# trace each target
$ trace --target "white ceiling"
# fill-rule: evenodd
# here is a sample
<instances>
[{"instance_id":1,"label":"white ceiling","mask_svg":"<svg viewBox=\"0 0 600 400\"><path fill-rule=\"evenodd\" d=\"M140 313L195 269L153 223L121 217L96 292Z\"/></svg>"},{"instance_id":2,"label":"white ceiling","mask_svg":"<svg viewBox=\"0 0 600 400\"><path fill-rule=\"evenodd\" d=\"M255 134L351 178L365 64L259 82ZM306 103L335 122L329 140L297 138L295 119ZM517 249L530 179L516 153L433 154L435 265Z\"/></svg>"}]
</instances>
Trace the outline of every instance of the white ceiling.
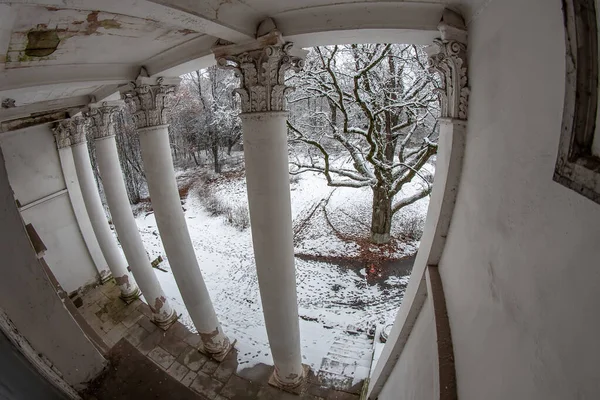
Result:
<instances>
[{"instance_id":1,"label":"white ceiling","mask_svg":"<svg viewBox=\"0 0 600 400\"><path fill-rule=\"evenodd\" d=\"M67 98L97 93L102 88L134 80L143 65L151 75L177 75L205 66L214 61L210 49L218 37L235 42L251 40L259 23L267 17L272 17L285 37L303 47L320 44L377 41L428 43L439 34L436 28L444 7L449 6L462 12L467 20L493 0L466 0L462 2L441 0L381 1L321 0L101 0L0 0L0 98L14 98L18 106ZM54 30L60 40L55 52L43 57L26 56L29 31Z\"/></svg>"}]
</instances>

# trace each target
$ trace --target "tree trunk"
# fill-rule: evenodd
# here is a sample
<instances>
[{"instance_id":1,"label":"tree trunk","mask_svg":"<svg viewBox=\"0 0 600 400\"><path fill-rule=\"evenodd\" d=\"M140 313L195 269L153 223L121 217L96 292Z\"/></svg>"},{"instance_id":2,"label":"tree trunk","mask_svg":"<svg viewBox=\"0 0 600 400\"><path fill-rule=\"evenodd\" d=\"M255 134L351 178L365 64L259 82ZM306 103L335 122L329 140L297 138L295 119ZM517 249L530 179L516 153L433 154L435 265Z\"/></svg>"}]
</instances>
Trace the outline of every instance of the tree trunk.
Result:
<instances>
[{"instance_id":1,"label":"tree trunk","mask_svg":"<svg viewBox=\"0 0 600 400\"><path fill-rule=\"evenodd\" d=\"M218 144L214 143L213 143L211 147L214 165L214 172L216 173L220 173L221 171L221 167L219 157L219 151Z\"/></svg>"},{"instance_id":2,"label":"tree trunk","mask_svg":"<svg viewBox=\"0 0 600 400\"><path fill-rule=\"evenodd\" d=\"M194 161L196 165L196 166L200 166L200 165L197 159L196 155L194 151L192 151L192 154Z\"/></svg>"},{"instance_id":3,"label":"tree trunk","mask_svg":"<svg viewBox=\"0 0 600 400\"><path fill-rule=\"evenodd\" d=\"M372 220L371 225L371 241L376 244L385 244L389 242L392 222L392 199L388 194L387 190L380 186L373 187L373 190Z\"/></svg>"}]
</instances>

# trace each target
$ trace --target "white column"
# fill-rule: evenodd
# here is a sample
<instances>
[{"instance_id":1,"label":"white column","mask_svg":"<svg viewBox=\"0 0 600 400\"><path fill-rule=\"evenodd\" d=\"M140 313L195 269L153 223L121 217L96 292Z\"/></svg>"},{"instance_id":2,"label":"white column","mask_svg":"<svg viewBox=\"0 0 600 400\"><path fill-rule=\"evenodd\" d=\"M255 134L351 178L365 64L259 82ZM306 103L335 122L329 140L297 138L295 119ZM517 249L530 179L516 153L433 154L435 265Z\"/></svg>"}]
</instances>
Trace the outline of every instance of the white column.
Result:
<instances>
[{"instance_id":1,"label":"white column","mask_svg":"<svg viewBox=\"0 0 600 400\"><path fill-rule=\"evenodd\" d=\"M301 359L299 324L297 302L295 267L289 181L286 125L287 113L281 112L241 114L243 128L247 189L254 253L266 326L273 358L276 368L276 378L283 384L295 384L303 375Z\"/></svg>"},{"instance_id":2,"label":"white column","mask_svg":"<svg viewBox=\"0 0 600 400\"><path fill-rule=\"evenodd\" d=\"M120 252L114 237L109 226L96 184L91 164L85 133L84 118L72 118L71 146L77 174L87 211L99 244L117 285L121 291L121 297L125 302L130 302L139 297L139 290L137 286L130 278L125 260Z\"/></svg>"},{"instance_id":3,"label":"white column","mask_svg":"<svg viewBox=\"0 0 600 400\"><path fill-rule=\"evenodd\" d=\"M213 50L221 67L235 70L237 75L241 77L241 87L236 90L241 99L247 190L254 252L265 322L275 368L269 383L285 390L297 391L304 379L306 372L302 363L298 314L291 210L285 100L285 93L289 88L285 86L284 77L287 69L300 70L303 64L302 58L291 55L291 43L284 43L279 33L275 30L260 38L250 50L248 44L242 48L235 45L225 46Z\"/></svg>"},{"instance_id":4,"label":"white column","mask_svg":"<svg viewBox=\"0 0 600 400\"><path fill-rule=\"evenodd\" d=\"M151 200L160 234L172 271L186 307L201 339L203 350L217 360L222 360L233 346L224 333L218 320L201 273L186 223L176 182L168 134L168 126L165 121L164 104L166 95L175 91L179 82L178 78L167 81L161 79L139 78L134 89L124 94L126 101L135 107L136 111L134 115L140 138L141 152Z\"/></svg>"},{"instance_id":5,"label":"white column","mask_svg":"<svg viewBox=\"0 0 600 400\"><path fill-rule=\"evenodd\" d=\"M92 121L91 133L95 140L96 158L112 220L116 230L124 253L136 281L153 313L154 322L161 328L166 329L176 321L177 315L166 297L154 272L142 241L131 207L121 169L118 154L112 117L124 104L122 101L109 104L105 102L100 105L93 105L90 114Z\"/></svg>"},{"instance_id":6,"label":"white column","mask_svg":"<svg viewBox=\"0 0 600 400\"><path fill-rule=\"evenodd\" d=\"M80 230L87 248L94 263L99 273L101 283L105 283L113 277L105 259L92 227L85 205L76 172L73 158L73 154L70 147L70 127L71 121L60 121L53 130L55 136L61 167L68 192L70 201Z\"/></svg>"}]
</instances>

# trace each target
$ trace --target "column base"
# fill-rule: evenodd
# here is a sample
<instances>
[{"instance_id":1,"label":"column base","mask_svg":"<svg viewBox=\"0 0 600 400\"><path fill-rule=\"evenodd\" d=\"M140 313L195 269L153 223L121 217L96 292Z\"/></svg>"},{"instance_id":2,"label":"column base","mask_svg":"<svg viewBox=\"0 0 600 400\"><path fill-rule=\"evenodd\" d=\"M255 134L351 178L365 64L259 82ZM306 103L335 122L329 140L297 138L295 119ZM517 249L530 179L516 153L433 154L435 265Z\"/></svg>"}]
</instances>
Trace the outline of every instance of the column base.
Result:
<instances>
[{"instance_id":1,"label":"column base","mask_svg":"<svg viewBox=\"0 0 600 400\"><path fill-rule=\"evenodd\" d=\"M277 369L275 368L269 379L268 384L286 392L298 395L302 394L306 389L306 378L310 372L310 368L307 364L302 364L303 371L302 376L298 377L297 382L290 383L282 382L279 377L277 373Z\"/></svg>"},{"instance_id":2,"label":"column base","mask_svg":"<svg viewBox=\"0 0 600 400\"><path fill-rule=\"evenodd\" d=\"M201 342L197 350L201 353L215 360L216 361L221 362L224 360L234 347L237 342L237 339L234 339L233 342L229 341L227 346L221 351L217 353L213 353L209 352L203 347Z\"/></svg>"},{"instance_id":3,"label":"column base","mask_svg":"<svg viewBox=\"0 0 600 400\"><path fill-rule=\"evenodd\" d=\"M179 318L179 316L174 309L172 313L167 319L163 320L158 320L154 317L152 321L157 327L164 331L168 330Z\"/></svg>"},{"instance_id":4,"label":"column base","mask_svg":"<svg viewBox=\"0 0 600 400\"><path fill-rule=\"evenodd\" d=\"M112 278L112 273L108 270L103 271L99 272L100 278L100 284L104 284L111 280Z\"/></svg>"},{"instance_id":5,"label":"column base","mask_svg":"<svg viewBox=\"0 0 600 400\"><path fill-rule=\"evenodd\" d=\"M123 301L128 305L129 304L130 304L136 300L140 297L141 293L140 289L136 287L136 288L131 294L125 295L122 294L118 297Z\"/></svg>"}]
</instances>

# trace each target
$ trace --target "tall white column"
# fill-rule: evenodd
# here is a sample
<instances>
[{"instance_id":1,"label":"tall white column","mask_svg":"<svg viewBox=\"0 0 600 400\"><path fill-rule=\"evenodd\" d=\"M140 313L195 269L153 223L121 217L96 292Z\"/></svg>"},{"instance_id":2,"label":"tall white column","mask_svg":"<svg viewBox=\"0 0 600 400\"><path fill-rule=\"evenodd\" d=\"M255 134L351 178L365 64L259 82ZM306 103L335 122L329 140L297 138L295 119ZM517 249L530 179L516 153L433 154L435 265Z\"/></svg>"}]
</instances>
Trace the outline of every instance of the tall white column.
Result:
<instances>
[{"instance_id":1,"label":"tall white column","mask_svg":"<svg viewBox=\"0 0 600 400\"><path fill-rule=\"evenodd\" d=\"M291 55L291 43L284 43L279 33L274 30L258 39L254 48L247 44L243 46L232 45L213 48L218 63L221 67L235 70L236 74L241 77L241 86L236 90L241 99L245 162L248 199L254 252L265 323L275 367L270 383L285 390L295 391L301 384L306 374L302 364L298 314L291 210L285 102L285 92L289 89L284 82L285 71L289 69L299 70L303 64L303 58Z\"/></svg>"},{"instance_id":2,"label":"tall white column","mask_svg":"<svg viewBox=\"0 0 600 400\"><path fill-rule=\"evenodd\" d=\"M201 339L203 350L217 360L222 360L232 347L228 338L224 333L218 320L198 264L183 212L176 182L165 115L165 96L175 91L179 82L178 78L168 80L144 78L138 78L133 90L124 93L125 100L136 109L134 116L140 138L141 152L151 200L160 234L172 271L186 307Z\"/></svg>"},{"instance_id":3,"label":"tall white column","mask_svg":"<svg viewBox=\"0 0 600 400\"><path fill-rule=\"evenodd\" d=\"M139 290L137 286L132 280L127 270L127 265L119 249L109 226L96 184L93 172L85 134L85 119L81 117L72 118L71 133L71 148L78 178L87 211L99 244L117 285L121 291L121 298L126 302L130 302L139 297Z\"/></svg>"},{"instance_id":4,"label":"tall white column","mask_svg":"<svg viewBox=\"0 0 600 400\"><path fill-rule=\"evenodd\" d=\"M70 201L80 230L91 257L97 269L102 283L106 282L112 278L111 272L105 259L92 227L85 205L76 172L70 140L70 127L71 121L60 121L53 129L62 170L69 196Z\"/></svg>"},{"instance_id":5,"label":"tall white column","mask_svg":"<svg viewBox=\"0 0 600 400\"><path fill-rule=\"evenodd\" d=\"M96 158L112 220L116 230L124 253L136 281L153 313L154 322L161 328L166 329L176 321L177 315L166 297L154 272L142 241L130 204L120 165L116 143L114 125L112 120L113 114L118 112L124 104L121 100L120 102L103 103L99 105L92 105L90 115L92 125L90 130L95 140Z\"/></svg>"}]
</instances>

